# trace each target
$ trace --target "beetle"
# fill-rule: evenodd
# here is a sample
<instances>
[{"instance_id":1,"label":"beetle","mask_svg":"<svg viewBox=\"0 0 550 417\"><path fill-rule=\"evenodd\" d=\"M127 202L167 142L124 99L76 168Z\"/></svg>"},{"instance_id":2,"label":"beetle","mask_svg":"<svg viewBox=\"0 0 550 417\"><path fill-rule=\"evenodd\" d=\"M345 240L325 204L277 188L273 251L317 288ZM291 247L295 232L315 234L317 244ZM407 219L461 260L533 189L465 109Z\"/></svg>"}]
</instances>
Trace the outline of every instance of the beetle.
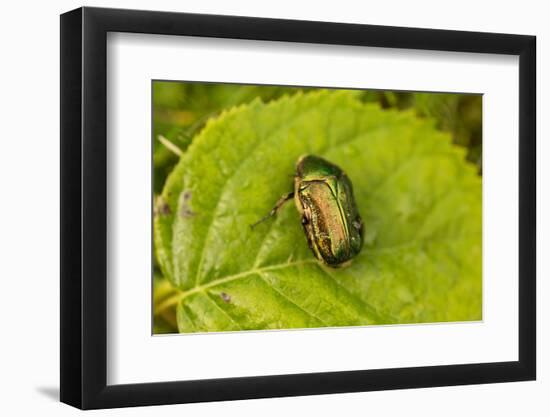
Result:
<instances>
[{"instance_id":1,"label":"beetle","mask_svg":"<svg viewBox=\"0 0 550 417\"><path fill-rule=\"evenodd\" d=\"M339 267L346 266L361 250L363 243L363 223L359 214L354 197L352 183L343 170L336 165L318 156L312 155L304 155L297 160L294 181L294 190L282 196L268 214L251 226L253 227L274 215L286 202L293 199L301 217L301 222L310 248L316 258L324 264L331 267Z\"/></svg>"}]
</instances>

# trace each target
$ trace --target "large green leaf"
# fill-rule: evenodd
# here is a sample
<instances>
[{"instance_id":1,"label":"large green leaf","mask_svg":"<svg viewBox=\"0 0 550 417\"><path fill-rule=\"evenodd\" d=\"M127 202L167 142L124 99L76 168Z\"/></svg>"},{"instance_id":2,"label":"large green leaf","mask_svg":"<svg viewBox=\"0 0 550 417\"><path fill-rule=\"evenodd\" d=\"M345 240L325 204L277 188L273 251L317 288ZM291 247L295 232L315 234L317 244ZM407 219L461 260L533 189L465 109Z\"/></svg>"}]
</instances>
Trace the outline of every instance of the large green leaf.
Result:
<instances>
[{"instance_id":1,"label":"large green leaf","mask_svg":"<svg viewBox=\"0 0 550 417\"><path fill-rule=\"evenodd\" d=\"M481 316L481 183L474 166L464 161L464 151L451 144L450 136L435 129L433 121L417 118L412 111L381 110L377 104L360 103L353 94L335 91L321 91L282 98L268 104L257 101L225 112L208 124L195 139L168 179L162 194L156 203L155 242L158 258L165 275L180 291L158 306L160 310L177 304L178 327L181 332L361 325L368 324L479 320ZM357 203L365 225L365 246L349 267L333 270L318 263L309 250L296 209L290 202L276 217L251 230L250 225L268 212L279 197L292 189L295 162L304 152L319 155L341 166L353 182Z\"/></svg>"}]
</instances>

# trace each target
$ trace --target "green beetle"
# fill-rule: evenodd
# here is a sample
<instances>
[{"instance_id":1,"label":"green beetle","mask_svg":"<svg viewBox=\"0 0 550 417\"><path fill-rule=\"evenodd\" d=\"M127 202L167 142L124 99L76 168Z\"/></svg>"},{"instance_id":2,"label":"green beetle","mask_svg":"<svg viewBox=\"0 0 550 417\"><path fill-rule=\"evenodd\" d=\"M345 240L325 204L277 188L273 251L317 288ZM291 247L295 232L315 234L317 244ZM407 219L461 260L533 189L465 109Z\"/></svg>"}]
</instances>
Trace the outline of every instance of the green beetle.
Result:
<instances>
[{"instance_id":1,"label":"green beetle","mask_svg":"<svg viewBox=\"0 0 550 417\"><path fill-rule=\"evenodd\" d=\"M363 224L356 206L351 182L342 169L320 157L312 155L305 155L298 159L296 166L296 173L294 181L294 191L281 197L269 214L253 225L257 224L276 214L286 201L294 198L309 245L316 258L325 264L332 267L341 267L347 265L351 259L360 252L363 242Z\"/></svg>"}]
</instances>

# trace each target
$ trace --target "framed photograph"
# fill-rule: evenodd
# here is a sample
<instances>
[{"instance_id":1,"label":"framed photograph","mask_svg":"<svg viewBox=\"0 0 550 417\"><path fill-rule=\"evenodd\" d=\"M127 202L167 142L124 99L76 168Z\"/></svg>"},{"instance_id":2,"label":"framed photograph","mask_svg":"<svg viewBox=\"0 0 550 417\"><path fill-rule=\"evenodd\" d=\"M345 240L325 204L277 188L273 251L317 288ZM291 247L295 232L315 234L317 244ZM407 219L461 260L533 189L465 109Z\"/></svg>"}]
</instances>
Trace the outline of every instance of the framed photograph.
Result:
<instances>
[{"instance_id":1,"label":"framed photograph","mask_svg":"<svg viewBox=\"0 0 550 417\"><path fill-rule=\"evenodd\" d=\"M535 259L536 238L535 143L535 37L531 36L227 16L90 8L81 8L61 15L61 401L85 409L533 380L536 374Z\"/></svg>"}]
</instances>

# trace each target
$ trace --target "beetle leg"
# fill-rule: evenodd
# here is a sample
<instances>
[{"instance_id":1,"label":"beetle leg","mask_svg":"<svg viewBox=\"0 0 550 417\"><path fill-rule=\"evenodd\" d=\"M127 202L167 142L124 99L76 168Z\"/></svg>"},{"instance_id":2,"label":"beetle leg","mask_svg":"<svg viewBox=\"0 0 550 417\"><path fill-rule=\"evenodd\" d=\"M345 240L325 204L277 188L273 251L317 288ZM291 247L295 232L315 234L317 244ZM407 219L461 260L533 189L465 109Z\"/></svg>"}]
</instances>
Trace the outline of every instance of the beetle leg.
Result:
<instances>
[{"instance_id":1,"label":"beetle leg","mask_svg":"<svg viewBox=\"0 0 550 417\"><path fill-rule=\"evenodd\" d=\"M277 213L282 206L288 201L294 198L294 191L288 193L284 195L277 201L275 205L269 213L253 224L249 226L252 228L265 221L271 217L277 214Z\"/></svg>"}]
</instances>

